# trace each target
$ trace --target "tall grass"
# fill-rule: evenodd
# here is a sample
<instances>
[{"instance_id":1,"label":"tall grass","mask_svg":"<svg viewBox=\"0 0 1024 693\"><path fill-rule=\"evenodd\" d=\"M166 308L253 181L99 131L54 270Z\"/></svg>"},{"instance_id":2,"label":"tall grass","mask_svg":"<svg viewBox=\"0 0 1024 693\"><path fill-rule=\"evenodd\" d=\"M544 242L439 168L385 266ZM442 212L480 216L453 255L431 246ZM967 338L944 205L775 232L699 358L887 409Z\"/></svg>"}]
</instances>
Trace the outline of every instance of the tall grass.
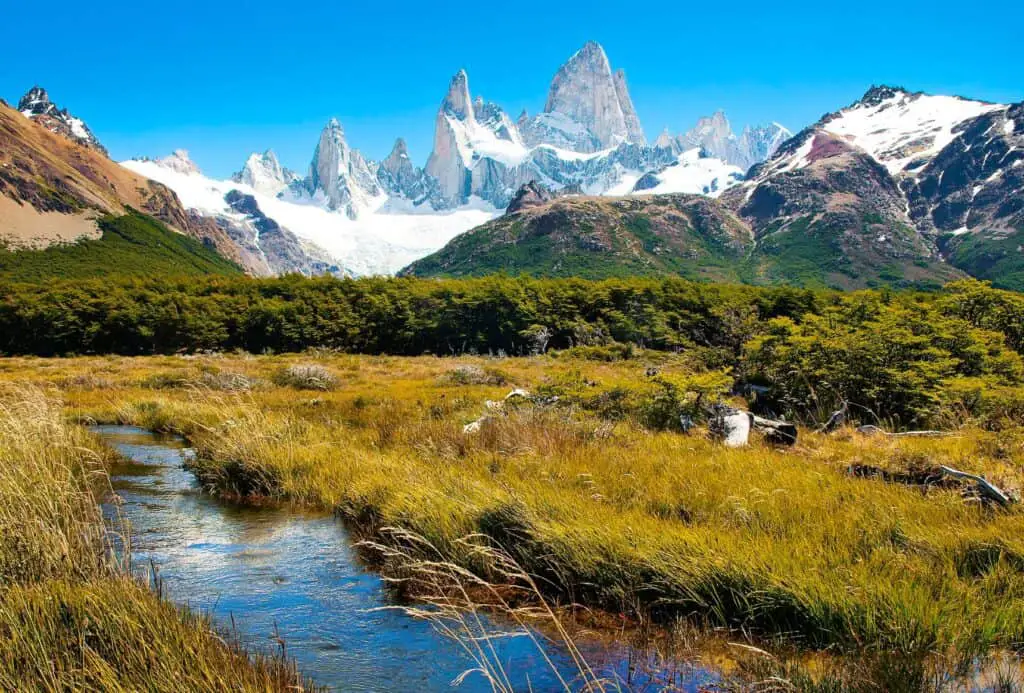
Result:
<instances>
[{"instance_id":1,"label":"tall grass","mask_svg":"<svg viewBox=\"0 0 1024 693\"><path fill-rule=\"evenodd\" d=\"M481 675L495 693L513 693L517 690L495 644L500 639L518 637L530 640L545 668L551 672L563 691L585 693L609 693L622 690L618 681L599 678L581 653L560 617L546 600L535 579L506 552L492 545L488 538L480 535L464 537L457 541L463 548L477 557L477 562L486 565L489 578L446 559L445 554L422 537L398 527L386 527L379 530L380 541L363 541L360 546L388 565L389 582L401 586L402 591L415 597L415 603L382 608L398 609L411 616L428 621L442 634L459 645L475 666L462 673L453 683L459 683L473 674ZM546 644L553 640L564 649L572 666L562 669L551 659ZM549 636L537 628L542 624L553 633ZM495 616L504 620L500 623L495 621Z\"/></svg>"},{"instance_id":2,"label":"tall grass","mask_svg":"<svg viewBox=\"0 0 1024 693\"><path fill-rule=\"evenodd\" d=\"M846 430L826 437L802 430L799 445L784 450L756 444L747 449L727 450L700 435L651 431L627 413L610 420L574 406L524 407L497 415L476 434L463 433L463 425L483 413L485 399L500 399L510 386L451 382L452 360L332 356L323 362L340 379L335 391L310 393L283 386L237 396L189 389L145 390L133 385L153 370L195 369L195 359L125 359L106 375L118 384L112 389L67 392L72 413L178 431L188 434L200 454L195 471L214 492L285 499L337 511L382 546L391 542L383 527L399 527L422 538L447 562L493 582L495 566L462 540L475 534L504 549L554 603L579 603L668 622L678 618L796 644L864 655L868 660L901 662L923 677L925 659L961 662L1024 643L1024 515L1017 509L997 510L966 500L954 489L922 489L849 475L850 465L863 464L899 472L942 463L984 475L1006 489L1024 486L1024 432L1019 425L995 433L965 427L957 437L934 440L867 438ZM573 372L607 390L644 382L644 363L535 358L500 362L508 382L533 389ZM227 359L232 369L263 380L293 361L290 357ZM85 359L30 371L50 383L69 377L96 361ZM455 363L487 367L485 359L461 359Z\"/></svg>"},{"instance_id":3,"label":"tall grass","mask_svg":"<svg viewBox=\"0 0 1024 693\"><path fill-rule=\"evenodd\" d=\"M110 489L104 466L108 454L82 428L64 423L60 403L33 387L4 387L0 391L0 690L21 691L103 690L107 691L298 690L304 683L293 667L275 658L251 657L216 633L206 619L177 609L133 578L111 550L111 532L96 501Z\"/></svg>"}]
</instances>

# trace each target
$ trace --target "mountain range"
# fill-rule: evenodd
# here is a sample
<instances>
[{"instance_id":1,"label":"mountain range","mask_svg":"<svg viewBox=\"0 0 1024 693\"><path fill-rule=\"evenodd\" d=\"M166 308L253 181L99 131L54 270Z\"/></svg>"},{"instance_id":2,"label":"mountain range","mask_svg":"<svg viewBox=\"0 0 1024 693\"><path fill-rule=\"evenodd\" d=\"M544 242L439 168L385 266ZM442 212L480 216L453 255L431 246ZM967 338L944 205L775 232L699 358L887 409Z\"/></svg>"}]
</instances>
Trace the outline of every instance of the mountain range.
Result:
<instances>
[{"instance_id":1,"label":"mountain range","mask_svg":"<svg viewBox=\"0 0 1024 693\"><path fill-rule=\"evenodd\" d=\"M600 195L624 195L654 192L683 192L716 195L739 182L750 165L771 155L791 134L778 124L747 128L737 137L723 112L702 120L692 131L674 136L666 133L648 145L622 70L613 70L603 47L590 41L554 74L543 111L533 116L523 112L514 121L499 105L471 93L468 73L460 69L450 81L436 113L432 153L421 167L411 160L405 141L398 137L390 154L379 162L368 159L349 143L342 124L334 118L323 127L307 172L303 176L282 167L272 149L251 155L240 171L224 182L206 178L181 153L155 160L124 161L124 166L174 188L186 206L214 220L249 249L261 246L248 220L224 199L233 190L252 196L254 208L297 236L309 263L282 262L271 252L262 264L272 271L318 272L327 263L344 275L389 274L438 249L459 234L500 215L520 186L534 180L553 190Z\"/></svg>"},{"instance_id":2,"label":"mountain range","mask_svg":"<svg viewBox=\"0 0 1024 693\"><path fill-rule=\"evenodd\" d=\"M348 143L342 124L333 118L324 126L305 174L283 168L272 150L252 154L228 181L205 177L182 150L160 159L135 159L115 165L84 122L54 105L36 86L18 104L23 126L10 123L14 109L0 109L0 131L12 149L40 149L40 130L65 142L45 141L45 157L8 156L0 175L1 204L12 210L0 217L0 235L10 247L32 248L97 235L88 215L118 207L149 212L255 275L303 274L481 274L496 270L561 275L681 274L704 279L828 286L927 285L970 274L1010 288L1024 288L1024 104L1004 105L880 86L794 135L777 123L734 131L722 111L701 119L689 132L647 138L631 98L624 71L614 70L602 46L590 41L556 71L542 112L513 119L498 105L470 92L469 75L461 69L449 82L435 117L433 149L422 167L413 162L401 137L384 160L370 161ZM26 233L25 228L53 226L54 213L80 218L61 233ZM103 188L76 163L83 159L106 180L145 181ZM76 190L74 205L54 205L68 187ZM49 176L38 176L40 157L51 163Z\"/></svg>"}]
</instances>

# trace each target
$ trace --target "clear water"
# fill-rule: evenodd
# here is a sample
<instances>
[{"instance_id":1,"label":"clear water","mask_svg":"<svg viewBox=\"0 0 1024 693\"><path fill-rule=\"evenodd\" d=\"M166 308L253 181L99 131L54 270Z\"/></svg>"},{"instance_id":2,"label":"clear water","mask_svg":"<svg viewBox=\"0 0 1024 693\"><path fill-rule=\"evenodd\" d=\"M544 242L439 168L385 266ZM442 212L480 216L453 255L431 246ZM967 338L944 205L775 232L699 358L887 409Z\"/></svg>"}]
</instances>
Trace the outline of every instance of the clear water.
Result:
<instances>
[{"instance_id":1,"label":"clear water","mask_svg":"<svg viewBox=\"0 0 1024 693\"><path fill-rule=\"evenodd\" d=\"M341 691L446 691L460 674L475 666L457 644L441 635L429 624L397 610L380 609L391 605L380 577L360 564L343 525L332 517L297 513L294 509L251 508L228 503L201 493L183 463L191 453L180 438L157 435L143 429L121 426L98 426L91 429L136 464L114 471L113 487L120 500L104 507L110 518L119 516L129 522L134 564L139 571L155 568L170 599L212 616L222 627L234 626L241 640L252 649L275 652L279 636L303 673L322 685ZM598 674L625 683L630 690L700 690L718 680L711 672L690 665L652 665L650 657L626 646L595 639L576 642ZM563 690L534 644L524 637L498 640L499 654L516 690ZM565 653L557 645L545 645L548 654L571 681L573 669ZM458 688L461 692L492 690L481 674L469 674Z\"/></svg>"}]
</instances>

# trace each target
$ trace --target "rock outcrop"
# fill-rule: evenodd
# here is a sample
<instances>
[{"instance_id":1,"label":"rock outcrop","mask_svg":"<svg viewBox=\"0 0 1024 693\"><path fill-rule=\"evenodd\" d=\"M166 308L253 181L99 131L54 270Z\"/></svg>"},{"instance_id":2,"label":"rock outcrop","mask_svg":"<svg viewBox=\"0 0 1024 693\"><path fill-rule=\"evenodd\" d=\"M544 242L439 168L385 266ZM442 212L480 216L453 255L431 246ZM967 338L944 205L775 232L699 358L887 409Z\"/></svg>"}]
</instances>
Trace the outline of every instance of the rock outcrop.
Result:
<instances>
[{"instance_id":1,"label":"rock outcrop","mask_svg":"<svg viewBox=\"0 0 1024 693\"><path fill-rule=\"evenodd\" d=\"M336 118L332 118L323 129L311 163L307 189L315 197L321 197L329 209L343 212L352 219L357 218L361 212L370 208L381 193L376 177L361 154L348 146L342 126Z\"/></svg>"},{"instance_id":2,"label":"rock outcrop","mask_svg":"<svg viewBox=\"0 0 1024 693\"><path fill-rule=\"evenodd\" d=\"M470 194L470 180L469 167L472 158L463 130L476 121L471 105L468 84L468 75L461 69L452 79L435 120L433 148L425 168L426 173L437 181L442 204L449 206L456 206L464 202Z\"/></svg>"},{"instance_id":3,"label":"rock outcrop","mask_svg":"<svg viewBox=\"0 0 1024 693\"><path fill-rule=\"evenodd\" d=\"M530 181L522 186L517 192L510 203L505 214L513 214L522 210L533 207L541 206L553 200L555 196L549 189L535 181Z\"/></svg>"},{"instance_id":4,"label":"rock outcrop","mask_svg":"<svg viewBox=\"0 0 1024 693\"><path fill-rule=\"evenodd\" d=\"M37 122L50 131L65 137L77 143L95 150L105 156L109 155L102 145L83 120L70 114L67 109L60 109L54 104L50 100L46 90L38 86L34 86L19 102L18 109L23 115Z\"/></svg>"},{"instance_id":5,"label":"rock outcrop","mask_svg":"<svg viewBox=\"0 0 1024 693\"><path fill-rule=\"evenodd\" d=\"M254 197L232 189L225 196L225 201L237 216L220 216L216 218L217 223L239 246L257 260L249 264L259 267L253 274L269 276L291 273L299 273L309 276L331 273L340 274L339 268L324 257L305 246L297 236L264 214Z\"/></svg>"},{"instance_id":6,"label":"rock outcrop","mask_svg":"<svg viewBox=\"0 0 1024 693\"><path fill-rule=\"evenodd\" d=\"M785 141L792 137L792 133L777 123L754 127L746 126L740 136L736 136L724 111L717 111L713 116L700 118L694 128L676 138L676 147L680 152L697 147L707 155L721 160L738 167L744 172L748 171L752 166L771 157Z\"/></svg>"},{"instance_id":7,"label":"rock outcrop","mask_svg":"<svg viewBox=\"0 0 1024 693\"><path fill-rule=\"evenodd\" d=\"M247 160L242 170L232 176L232 180L249 186L258 192L272 196L276 196L300 179L300 176L286 168L282 167L276 155L271 148L262 153L252 153Z\"/></svg>"},{"instance_id":8,"label":"rock outcrop","mask_svg":"<svg viewBox=\"0 0 1024 693\"><path fill-rule=\"evenodd\" d=\"M642 132L626 88L624 74L616 80L604 49L599 43L589 41L559 69L552 81L544 110L546 127L561 131L573 151L590 152L614 147L622 143L644 144Z\"/></svg>"}]
</instances>

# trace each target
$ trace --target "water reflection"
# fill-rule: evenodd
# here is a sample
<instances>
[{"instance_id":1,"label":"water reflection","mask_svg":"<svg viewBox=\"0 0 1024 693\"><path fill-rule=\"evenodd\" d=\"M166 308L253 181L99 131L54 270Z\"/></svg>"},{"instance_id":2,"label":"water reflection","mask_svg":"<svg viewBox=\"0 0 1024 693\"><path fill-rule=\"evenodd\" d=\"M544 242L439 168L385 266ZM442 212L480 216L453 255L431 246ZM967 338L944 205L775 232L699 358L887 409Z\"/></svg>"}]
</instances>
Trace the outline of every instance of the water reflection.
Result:
<instances>
[{"instance_id":1,"label":"water reflection","mask_svg":"<svg viewBox=\"0 0 1024 693\"><path fill-rule=\"evenodd\" d=\"M211 614L222 624L234 623L243 642L254 649L272 649L279 636L304 673L324 685L344 691L450 691L452 681L474 664L454 643L435 632L431 625L394 610L378 610L388 604L380 577L360 566L343 526L330 516L298 514L292 509L254 508L223 502L200 493L191 474L181 465L191 452L179 438L159 436L135 427L99 426L92 429L134 463L114 470L113 486L121 501L104 507L111 520L119 515L129 522L135 566L143 571L155 566L170 599ZM699 690L716 680L710 672L686 666L680 669L636 667L641 658L622 645L608 645L597 640L577 643L599 675L629 681L632 690ZM498 641L500 656L516 689L542 691L562 688L533 644L526 637ZM548 654L571 680L573 670L564 652L551 645ZM485 691L491 688L479 674L468 676L459 690Z\"/></svg>"}]
</instances>

